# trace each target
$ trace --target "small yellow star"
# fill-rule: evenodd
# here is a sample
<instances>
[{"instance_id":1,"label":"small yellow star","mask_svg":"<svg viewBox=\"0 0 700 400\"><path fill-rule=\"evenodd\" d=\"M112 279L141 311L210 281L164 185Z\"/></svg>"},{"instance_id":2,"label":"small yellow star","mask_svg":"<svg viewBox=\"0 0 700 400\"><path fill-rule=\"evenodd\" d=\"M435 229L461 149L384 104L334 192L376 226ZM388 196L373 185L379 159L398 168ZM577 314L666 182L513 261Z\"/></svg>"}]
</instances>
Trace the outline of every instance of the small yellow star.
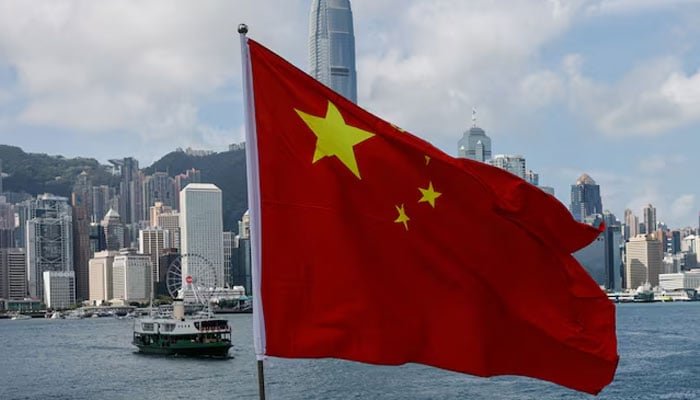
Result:
<instances>
[{"instance_id":1,"label":"small yellow star","mask_svg":"<svg viewBox=\"0 0 700 400\"><path fill-rule=\"evenodd\" d=\"M402 133L405 133L405 130L396 125L395 125L392 123L390 123L391 126L397 130Z\"/></svg>"},{"instance_id":2,"label":"small yellow star","mask_svg":"<svg viewBox=\"0 0 700 400\"><path fill-rule=\"evenodd\" d=\"M424 156L426 161L426 166L428 165L431 159L431 157L427 155Z\"/></svg>"},{"instance_id":3,"label":"small yellow star","mask_svg":"<svg viewBox=\"0 0 700 400\"><path fill-rule=\"evenodd\" d=\"M361 178L353 147L358 144L374 136L375 134L346 124L341 114L335 105L329 101L325 118L308 114L296 109L295 110L317 137L316 147L312 163L315 163L325 157L336 156L359 180Z\"/></svg>"},{"instance_id":4,"label":"small yellow star","mask_svg":"<svg viewBox=\"0 0 700 400\"><path fill-rule=\"evenodd\" d=\"M429 183L428 189L418 188L422 195L421 199L417 202L428 202L435 209L435 200L443 194L434 190L432 182Z\"/></svg>"},{"instance_id":5,"label":"small yellow star","mask_svg":"<svg viewBox=\"0 0 700 400\"><path fill-rule=\"evenodd\" d=\"M404 204L400 205L402 206L395 206L398 213L398 218L393 222L398 223L403 223L406 230L408 230L408 221L411 219L405 214Z\"/></svg>"}]
</instances>

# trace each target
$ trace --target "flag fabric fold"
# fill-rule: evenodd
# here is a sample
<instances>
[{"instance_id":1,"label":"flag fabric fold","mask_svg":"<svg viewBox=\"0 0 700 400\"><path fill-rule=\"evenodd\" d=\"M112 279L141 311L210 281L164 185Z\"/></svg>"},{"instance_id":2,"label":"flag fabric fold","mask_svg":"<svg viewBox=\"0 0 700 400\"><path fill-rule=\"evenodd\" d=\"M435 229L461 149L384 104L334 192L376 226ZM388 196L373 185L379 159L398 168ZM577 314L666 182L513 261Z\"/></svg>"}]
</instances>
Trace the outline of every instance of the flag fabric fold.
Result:
<instances>
[{"instance_id":1,"label":"flag fabric fold","mask_svg":"<svg viewBox=\"0 0 700 400\"><path fill-rule=\"evenodd\" d=\"M247 39L250 104L249 141L254 141L256 174L248 189L259 195L259 209L251 207L252 230L258 229L253 248L259 251L254 279L259 279L259 293L255 293L263 340L257 352L270 356L301 358L331 357L383 365L418 363L479 376L520 375L546 380L577 390L595 394L612 381L618 361L614 306L571 255L598 236L601 230L576 222L560 201L507 172L482 163L450 157L428 143L356 106L253 40Z\"/></svg>"}]
</instances>

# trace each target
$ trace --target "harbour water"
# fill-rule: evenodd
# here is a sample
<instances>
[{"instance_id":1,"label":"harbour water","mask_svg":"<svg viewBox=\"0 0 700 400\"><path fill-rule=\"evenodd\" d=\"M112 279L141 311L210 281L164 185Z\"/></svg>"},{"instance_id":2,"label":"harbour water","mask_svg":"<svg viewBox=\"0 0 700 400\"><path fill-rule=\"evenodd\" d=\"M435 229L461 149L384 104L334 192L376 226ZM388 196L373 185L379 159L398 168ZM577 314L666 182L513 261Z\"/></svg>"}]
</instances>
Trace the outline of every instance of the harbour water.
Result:
<instances>
[{"instance_id":1,"label":"harbour water","mask_svg":"<svg viewBox=\"0 0 700 400\"><path fill-rule=\"evenodd\" d=\"M0 400L155 399L256 399L258 395L255 358L252 347L252 320L249 314L227 315L234 330L231 358L223 360L139 355L130 343L133 321L108 318L77 320L0 320ZM590 399L594 397L534 379L508 376L484 379L414 364L397 367L375 366L333 359L311 360L292 360L272 358L265 361L267 399L537 399ZM617 304L617 321L620 362L615 380L597 397L601 399L700 399L700 302L683 303Z\"/></svg>"}]
</instances>

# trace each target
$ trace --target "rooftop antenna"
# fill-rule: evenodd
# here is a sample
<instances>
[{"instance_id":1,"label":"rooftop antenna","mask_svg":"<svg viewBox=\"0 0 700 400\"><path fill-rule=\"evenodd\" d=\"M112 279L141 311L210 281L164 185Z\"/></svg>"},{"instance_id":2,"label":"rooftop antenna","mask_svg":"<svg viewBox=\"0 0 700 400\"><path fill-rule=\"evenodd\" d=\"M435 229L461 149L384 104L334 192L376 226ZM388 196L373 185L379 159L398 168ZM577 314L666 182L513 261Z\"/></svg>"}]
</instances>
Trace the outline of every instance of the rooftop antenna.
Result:
<instances>
[{"instance_id":1,"label":"rooftop antenna","mask_svg":"<svg viewBox=\"0 0 700 400\"><path fill-rule=\"evenodd\" d=\"M476 122L476 108L473 107L472 110L472 118L471 116L472 124L472 128L473 128L477 127Z\"/></svg>"}]
</instances>

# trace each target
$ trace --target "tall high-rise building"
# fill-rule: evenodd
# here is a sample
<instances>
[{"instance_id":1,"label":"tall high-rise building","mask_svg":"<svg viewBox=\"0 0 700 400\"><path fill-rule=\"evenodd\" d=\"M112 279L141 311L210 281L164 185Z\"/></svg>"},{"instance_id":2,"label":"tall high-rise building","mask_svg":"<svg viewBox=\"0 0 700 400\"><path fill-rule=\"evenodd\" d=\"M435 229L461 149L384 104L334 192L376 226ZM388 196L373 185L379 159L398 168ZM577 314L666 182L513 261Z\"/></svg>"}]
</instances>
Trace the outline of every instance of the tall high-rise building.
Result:
<instances>
[{"instance_id":1,"label":"tall high-rise building","mask_svg":"<svg viewBox=\"0 0 700 400\"><path fill-rule=\"evenodd\" d=\"M89 299L91 303L99 305L112 299L113 297L113 264L115 256L120 253L113 251L100 251L95 253L93 257L89 261Z\"/></svg>"},{"instance_id":2,"label":"tall high-rise building","mask_svg":"<svg viewBox=\"0 0 700 400\"><path fill-rule=\"evenodd\" d=\"M100 221L111 208L117 210L119 207L115 189L105 185L91 187L92 199L92 205L90 212L91 221L95 222Z\"/></svg>"},{"instance_id":3,"label":"tall high-rise building","mask_svg":"<svg viewBox=\"0 0 700 400\"><path fill-rule=\"evenodd\" d=\"M645 229L645 233L648 235L655 234L657 224L656 215L656 208L649 204L643 208L643 216Z\"/></svg>"},{"instance_id":4,"label":"tall high-rise building","mask_svg":"<svg viewBox=\"0 0 700 400\"><path fill-rule=\"evenodd\" d=\"M43 276L44 271L73 272L72 211L67 198L45 194L39 196L34 202L30 203L30 218L27 222L26 228L27 242L27 267L28 289L30 296L43 299Z\"/></svg>"},{"instance_id":5,"label":"tall high-rise building","mask_svg":"<svg viewBox=\"0 0 700 400\"><path fill-rule=\"evenodd\" d=\"M172 208L176 206L176 198L178 194L176 191L175 180L166 173L164 172L156 172L152 175L144 177L143 186L143 192L144 202L143 200L144 211L143 215L146 217L150 217L150 213L151 207L158 203L162 206Z\"/></svg>"},{"instance_id":6,"label":"tall high-rise building","mask_svg":"<svg viewBox=\"0 0 700 400\"><path fill-rule=\"evenodd\" d=\"M472 124L471 128L463 133L463 137L458 142L458 157L462 158L466 158L482 162L486 162L490 160L492 155L491 146L491 139L486 135L484 130L476 125L476 111L472 110Z\"/></svg>"},{"instance_id":7,"label":"tall high-rise building","mask_svg":"<svg viewBox=\"0 0 700 400\"><path fill-rule=\"evenodd\" d=\"M148 254L151 258L153 273L153 282L156 283L160 280L160 273L159 258L164 253L164 249L168 248L169 240L169 231L158 227L149 227L139 231L139 254Z\"/></svg>"},{"instance_id":8,"label":"tall high-rise building","mask_svg":"<svg viewBox=\"0 0 700 400\"><path fill-rule=\"evenodd\" d=\"M247 295L252 295L252 283L251 268L252 270L251 257L250 230L250 216L247 210L242 217L238 224L239 235L235 237L233 242L234 248L232 252L232 281L234 286L244 286Z\"/></svg>"},{"instance_id":9,"label":"tall high-rise building","mask_svg":"<svg viewBox=\"0 0 700 400\"><path fill-rule=\"evenodd\" d=\"M626 288L633 289L648 283L653 287L659 286L659 276L663 267L663 249L660 241L647 235L630 238L626 245L626 259L625 266Z\"/></svg>"},{"instance_id":10,"label":"tall high-rise building","mask_svg":"<svg viewBox=\"0 0 700 400\"><path fill-rule=\"evenodd\" d=\"M349 0L312 0L309 29L309 74L319 81L353 102L357 103L357 84L355 56L355 44L352 12Z\"/></svg>"},{"instance_id":11,"label":"tall high-rise building","mask_svg":"<svg viewBox=\"0 0 700 400\"><path fill-rule=\"evenodd\" d=\"M224 269L225 281L228 286L233 286L233 266L232 259L234 251L235 236L234 236L233 232L227 231L223 232L224 260Z\"/></svg>"},{"instance_id":12,"label":"tall high-rise building","mask_svg":"<svg viewBox=\"0 0 700 400\"><path fill-rule=\"evenodd\" d=\"M15 225L14 206L6 201L5 196L0 196L0 249L7 248L15 248Z\"/></svg>"},{"instance_id":13,"label":"tall high-rise building","mask_svg":"<svg viewBox=\"0 0 700 400\"><path fill-rule=\"evenodd\" d=\"M153 285L152 282L152 266L150 256L145 254L137 254L130 250L124 250L114 257L113 266L113 295L115 299L120 299L127 301L146 302L151 298Z\"/></svg>"},{"instance_id":14,"label":"tall high-rise building","mask_svg":"<svg viewBox=\"0 0 700 400\"><path fill-rule=\"evenodd\" d=\"M496 154L491 160L487 161L492 165L505 170L523 179L526 179L526 161L524 157L520 155L514 155Z\"/></svg>"},{"instance_id":15,"label":"tall high-rise building","mask_svg":"<svg viewBox=\"0 0 700 400\"><path fill-rule=\"evenodd\" d=\"M27 295L26 255L24 249L20 248L8 248L4 249L0 249L0 298L15 300L19 300L24 299Z\"/></svg>"},{"instance_id":16,"label":"tall high-rise building","mask_svg":"<svg viewBox=\"0 0 700 400\"><path fill-rule=\"evenodd\" d=\"M571 186L571 199L570 210L572 214L577 221L582 222L589 216L596 214L602 215L603 211L599 185L587 174L583 173L577 180L575 184Z\"/></svg>"},{"instance_id":17,"label":"tall high-rise building","mask_svg":"<svg viewBox=\"0 0 700 400\"><path fill-rule=\"evenodd\" d=\"M222 194L220 189L213 184L199 183L193 183L186 186L180 193L180 223L181 235L180 239L182 259L182 276L192 276L194 283L200 282L204 285L215 285L223 287L225 283L224 274L223 225L222 202Z\"/></svg>"},{"instance_id":18,"label":"tall high-rise building","mask_svg":"<svg viewBox=\"0 0 700 400\"><path fill-rule=\"evenodd\" d=\"M201 171L193 168L191 168L182 173L175 176L175 184L176 194L175 198L176 200L176 204L175 209L180 210L181 209L179 201L180 201L179 193L190 183L201 183Z\"/></svg>"},{"instance_id":19,"label":"tall high-rise building","mask_svg":"<svg viewBox=\"0 0 700 400\"><path fill-rule=\"evenodd\" d=\"M169 231L168 244L169 245L165 247L180 249L180 213L176 211L172 211L158 215L157 220L157 226Z\"/></svg>"},{"instance_id":20,"label":"tall high-rise building","mask_svg":"<svg viewBox=\"0 0 700 400\"><path fill-rule=\"evenodd\" d=\"M637 216L629 209L625 209L624 216L624 239L628 241L633 237L637 236L640 232L639 231L639 221Z\"/></svg>"},{"instance_id":21,"label":"tall high-rise building","mask_svg":"<svg viewBox=\"0 0 700 400\"><path fill-rule=\"evenodd\" d=\"M79 204L75 195L73 197L72 215L73 239L73 266L75 273L75 280L76 298L79 300L86 300L89 296L89 282L88 278L89 268L89 260L92 255L90 244L90 222L87 208L84 204Z\"/></svg>"},{"instance_id":22,"label":"tall high-rise building","mask_svg":"<svg viewBox=\"0 0 700 400\"><path fill-rule=\"evenodd\" d=\"M120 215L116 210L110 209L104 217L100 225L104 228L105 244L105 249L115 251L119 250L126 247L125 238L125 228Z\"/></svg>"}]
</instances>

